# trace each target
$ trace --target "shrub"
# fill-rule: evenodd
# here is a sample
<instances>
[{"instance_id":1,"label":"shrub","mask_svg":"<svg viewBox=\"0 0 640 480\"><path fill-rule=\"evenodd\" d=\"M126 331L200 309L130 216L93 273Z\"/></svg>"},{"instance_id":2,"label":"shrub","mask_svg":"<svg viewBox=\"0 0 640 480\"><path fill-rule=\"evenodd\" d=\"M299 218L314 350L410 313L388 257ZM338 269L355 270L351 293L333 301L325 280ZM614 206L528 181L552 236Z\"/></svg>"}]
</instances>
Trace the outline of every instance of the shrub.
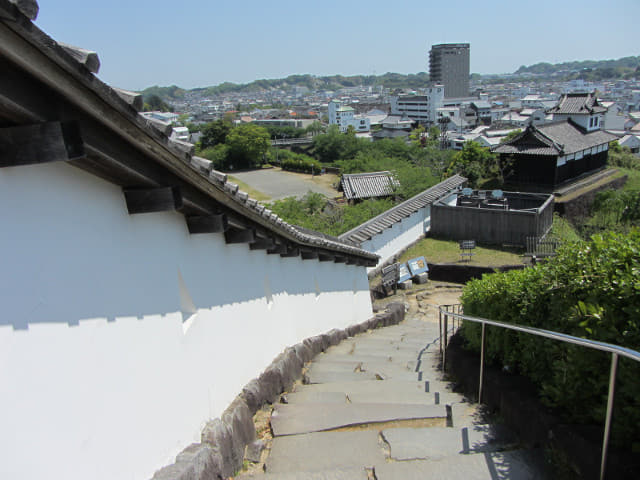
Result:
<instances>
[{"instance_id":1,"label":"shrub","mask_svg":"<svg viewBox=\"0 0 640 480\"><path fill-rule=\"evenodd\" d=\"M283 170L307 173L321 173L322 167L320 163L310 159L304 155L298 154L292 154L286 158L281 159L280 165Z\"/></svg>"},{"instance_id":2,"label":"shrub","mask_svg":"<svg viewBox=\"0 0 640 480\"><path fill-rule=\"evenodd\" d=\"M492 274L468 283L463 292L462 300L466 314L537 327L615 344L640 351L640 230L633 229L627 234L608 233L593 236L591 240L566 244L560 248L556 257L547 263L523 270ZM485 353L488 362L508 367L527 376L537 385L543 402L564 414L569 421L602 423L605 413L610 361L609 354L488 326ZM620 358L612 440L620 446L640 441L640 369L637 362ZM480 325L467 322L461 328L469 349L480 350Z\"/></svg>"}]
</instances>

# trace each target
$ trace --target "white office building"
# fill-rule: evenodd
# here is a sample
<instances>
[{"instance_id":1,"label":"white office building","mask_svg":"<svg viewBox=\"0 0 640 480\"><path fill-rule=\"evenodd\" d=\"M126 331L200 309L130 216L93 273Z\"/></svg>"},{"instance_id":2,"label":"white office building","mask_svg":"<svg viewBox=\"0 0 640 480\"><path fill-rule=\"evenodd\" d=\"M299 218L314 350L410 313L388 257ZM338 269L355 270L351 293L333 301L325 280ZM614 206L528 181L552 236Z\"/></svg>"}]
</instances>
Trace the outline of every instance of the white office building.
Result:
<instances>
[{"instance_id":1,"label":"white office building","mask_svg":"<svg viewBox=\"0 0 640 480\"><path fill-rule=\"evenodd\" d=\"M346 132L350 124L354 128L356 132L366 132L370 131L370 119L361 115L356 115L354 109L351 107L342 105L338 100L331 100L328 105L329 125L338 125L341 132Z\"/></svg>"},{"instance_id":2,"label":"white office building","mask_svg":"<svg viewBox=\"0 0 640 480\"><path fill-rule=\"evenodd\" d=\"M401 115L405 114L414 121L423 124L434 124L436 121L436 113L438 108L442 107L444 98L444 86L439 84L426 89L424 95L413 95L391 96L390 99L391 115Z\"/></svg>"}]
</instances>

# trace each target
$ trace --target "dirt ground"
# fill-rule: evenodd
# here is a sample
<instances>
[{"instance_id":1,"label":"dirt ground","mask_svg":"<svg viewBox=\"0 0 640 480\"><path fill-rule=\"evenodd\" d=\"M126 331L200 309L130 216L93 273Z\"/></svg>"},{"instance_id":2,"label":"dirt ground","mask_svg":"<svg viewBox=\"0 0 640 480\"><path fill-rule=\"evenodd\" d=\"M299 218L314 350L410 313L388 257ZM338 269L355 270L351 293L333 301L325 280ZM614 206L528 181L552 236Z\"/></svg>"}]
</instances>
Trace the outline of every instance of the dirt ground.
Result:
<instances>
[{"instance_id":1,"label":"dirt ground","mask_svg":"<svg viewBox=\"0 0 640 480\"><path fill-rule=\"evenodd\" d=\"M438 317L438 307L441 305L450 305L460 303L460 296L462 292L462 285L451 283L430 281L426 284L413 286L411 289L403 290L398 289L396 293L382 299L378 299L374 301L374 308L384 309L386 304L394 302L401 302L406 304L409 308L407 315L418 315L424 317L425 320L437 321Z\"/></svg>"}]
</instances>

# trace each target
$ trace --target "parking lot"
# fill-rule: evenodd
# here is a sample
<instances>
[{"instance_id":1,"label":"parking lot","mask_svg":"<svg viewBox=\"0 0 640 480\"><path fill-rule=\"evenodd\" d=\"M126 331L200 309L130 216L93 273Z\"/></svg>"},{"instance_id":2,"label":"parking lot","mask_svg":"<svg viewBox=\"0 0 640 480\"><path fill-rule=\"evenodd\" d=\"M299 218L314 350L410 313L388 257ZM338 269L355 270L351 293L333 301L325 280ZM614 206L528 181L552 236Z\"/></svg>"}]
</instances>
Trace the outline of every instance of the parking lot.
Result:
<instances>
[{"instance_id":1,"label":"parking lot","mask_svg":"<svg viewBox=\"0 0 640 480\"><path fill-rule=\"evenodd\" d=\"M263 193L271 198L271 200L277 200L293 196L299 198L303 196L310 191L322 194L330 198L333 198L339 195L338 191L331 187L332 183L338 182L338 176L329 174L314 176L299 173L285 172L278 168L273 168L269 169L265 169L241 172L231 172L231 175L258 191Z\"/></svg>"}]
</instances>

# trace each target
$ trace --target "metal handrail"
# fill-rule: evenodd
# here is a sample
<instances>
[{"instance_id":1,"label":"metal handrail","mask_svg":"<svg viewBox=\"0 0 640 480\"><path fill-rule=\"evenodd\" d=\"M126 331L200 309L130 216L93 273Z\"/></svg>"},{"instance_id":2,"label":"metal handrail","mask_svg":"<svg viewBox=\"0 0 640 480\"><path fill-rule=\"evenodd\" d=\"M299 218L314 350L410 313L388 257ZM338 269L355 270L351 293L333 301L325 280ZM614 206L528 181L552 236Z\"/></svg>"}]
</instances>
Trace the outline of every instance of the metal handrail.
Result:
<instances>
[{"instance_id":1,"label":"metal handrail","mask_svg":"<svg viewBox=\"0 0 640 480\"><path fill-rule=\"evenodd\" d=\"M482 324L478 403L481 403L484 365L485 333L486 325L495 326L577 345L611 353L611 364L603 442L600 475L600 480L604 479L610 433L612 411L614 398L618 359L621 356L640 362L640 352L627 348L604 342L594 341L548 330L497 321L462 314L462 304L444 305L439 307L440 327L440 350L443 356L443 371L446 363L446 351L448 332L448 318L458 319L458 328L461 319Z\"/></svg>"}]
</instances>

